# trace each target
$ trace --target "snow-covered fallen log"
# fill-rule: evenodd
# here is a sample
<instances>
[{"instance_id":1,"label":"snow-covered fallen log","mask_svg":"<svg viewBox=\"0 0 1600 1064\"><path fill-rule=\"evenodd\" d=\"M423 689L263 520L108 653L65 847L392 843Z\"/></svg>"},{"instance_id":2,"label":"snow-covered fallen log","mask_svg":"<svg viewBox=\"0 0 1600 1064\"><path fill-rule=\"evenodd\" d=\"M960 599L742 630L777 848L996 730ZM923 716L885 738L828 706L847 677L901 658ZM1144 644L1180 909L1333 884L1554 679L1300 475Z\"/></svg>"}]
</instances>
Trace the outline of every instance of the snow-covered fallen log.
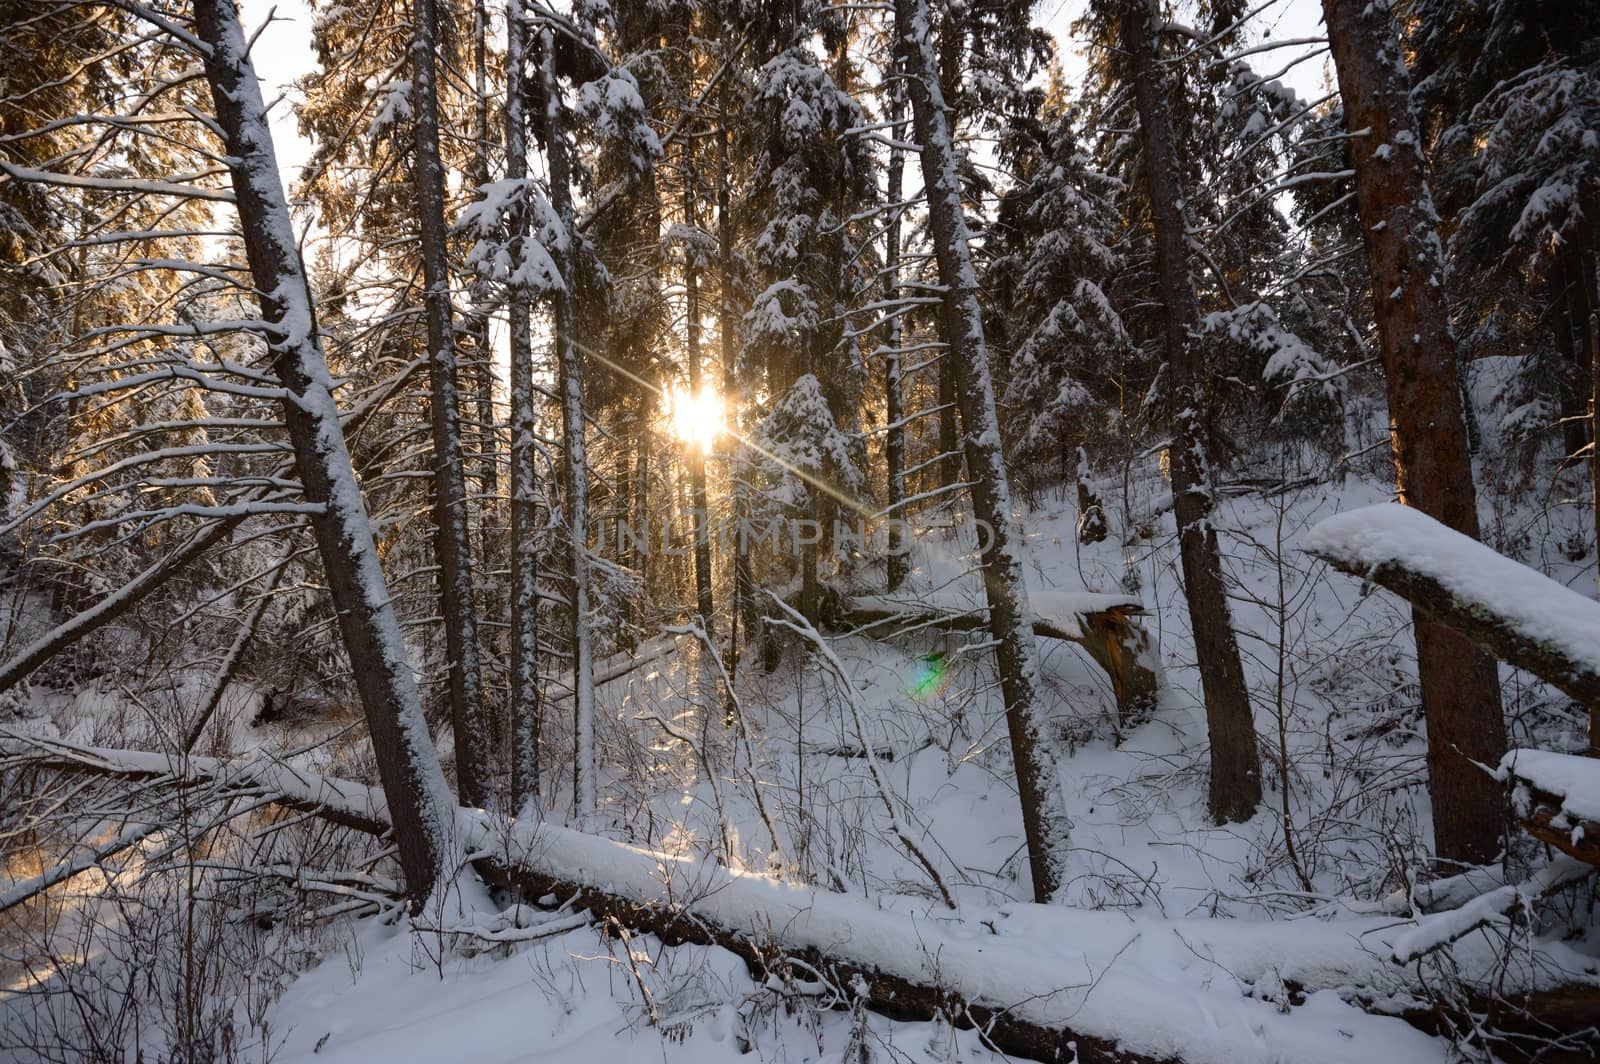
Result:
<instances>
[{"instance_id":1,"label":"snow-covered fallen log","mask_svg":"<svg viewBox=\"0 0 1600 1064\"><path fill-rule=\"evenodd\" d=\"M1348 511L1319 522L1304 535L1303 549L1342 571L1367 579L1405 598L1429 616L1476 641L1507 662L1535 674L1571 696L1589 710L1591 746L1600 738L1600 604L1405 505L1385 504Z\"/></svg>"},{"instance_id":2,"label":"snow-covered fallen log","mask_svg":"<svg viewBox=\"0 0 1600 1064\"><path fill-rule=\"evenodd\" d=\"M1404 928L1389 916L1287 921L1131 918L1126 914L1021 904L954 917L939 911L887 911L876 902L619 843L547 823L515 823L462 809L454 822L459 841L485 876L518 887L524 895L677 944L716 945L739 955L759 977L827 983L879 1013L902 1019L928 1019L938 1013L981 1029L987 1042L1009 1055L1038 1060L1192 1061L1442 1059L1444 1048L1393 1016L1366 1014L1346 1001L1372 1001L1379 1012L1407 1012L1425 997L1414 973L1395 965L1389 954ZM243 762L83 747L0 730L2 763L121 777L142 783L264 796L360 830L384 833L388 817L380 790L324 777L278 762ZM1559 944L1540 954L1536 991L1560 990L1585 977ZM1496 954L1468 939L1456 947L1463 970L1490 969Z\"/></svg>"},{"instance_id":3,"label":"snow-covered fallen log","mask_svg":"<svg viewBox=\"0 0 1600 1064\"><path fill-rule=\"evenodd\" d=\"M1529 834L1588 864L1600 866L1600 758L1528 749L1513 749L1502 759L1498 772L1501 779L1513 784L1513 807Z\"/></svg>"},{"instance_id":4,"label":"snow-covered fallen log","mask_svg":"<svg viewBox=\"0 0 1600 1064\"><path fill-rule=\"evenodd\" d=\"M0 768L24 764L33 768L138 781L164 781L175 789L208 786L221 797L270 797L286 807L315 814L331 822L370 834L385 835L390 829L387 807L378 789L298 770L286 763L264 759L232 761L181 754L87 747L0 727Z\"/></svg>"},{"instance_id":5,"label":"snow-covered fallen log","mask_svg":"<svg viewBox=\"0 0 1600 1064\"><path fill-rule=\"evenodd\" d=\"M1155 705L1160 681L1148 633L1139 622L1145 607L1136 597L1088 592L1045 592L1030 590L1035 636L1071 642L1083 647L1113 682L1120 720L1127 725L1142 720ZM921 629L967 631L987 628L986 607L957 593L924 595L861 595L844 599L842 621L855 630L874 635Z\"/></svg>"},{"instance_id":6,"label":"snow-covered fallen log","mask_svg":"<svg viewBox=\"0 0 1600 1064\"><path fill-rule=\"evenodd\" d=\"M205 524L178 547L134 576L124 585L51 629L0 662L0 693L11 688L51 658L87 635L126 614L175 575L225 540L249 514L241 513Z\"/></svg>"},{"instance_id":7,"label":"snow-covered fallen log","mask_svg":"<svg viewBox=\"0 0 1600 1064\"><path fill-rule=\"evenodd\" d=\"M1458 908L1428 916L1395 942L1391 954L1397 963L1408 964L1425 954L1457 941L1478 928L1488 925L1508 925L1541 898L1592 874L1594 870L1583 862L1560 857L1543 868L1527 883L1501 886L1483 894Z\"/></svg>"}]
</instances>

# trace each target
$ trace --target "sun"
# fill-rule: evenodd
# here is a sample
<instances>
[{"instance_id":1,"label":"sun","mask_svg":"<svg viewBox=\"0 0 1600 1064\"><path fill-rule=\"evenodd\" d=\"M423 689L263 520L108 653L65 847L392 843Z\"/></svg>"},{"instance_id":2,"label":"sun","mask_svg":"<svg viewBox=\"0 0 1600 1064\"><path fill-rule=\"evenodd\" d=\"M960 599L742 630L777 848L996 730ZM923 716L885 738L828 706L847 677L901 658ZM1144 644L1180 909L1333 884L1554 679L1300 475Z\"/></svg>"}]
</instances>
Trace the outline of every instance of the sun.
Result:
<instances>
[{"instance_id":1,"label":"sun","mask_svg":"<svg viewBox=\"0 0 1600 1064\"><path fill-rule=\"evenodd\" d=\"M702 454L709 454L724 430L725 408L723 397L712 389L703 388L697 393L691 393L687 388L675 387L667 396L667 417L673 436L680 442L699 449Z\"/></svg>"}]
</instances>

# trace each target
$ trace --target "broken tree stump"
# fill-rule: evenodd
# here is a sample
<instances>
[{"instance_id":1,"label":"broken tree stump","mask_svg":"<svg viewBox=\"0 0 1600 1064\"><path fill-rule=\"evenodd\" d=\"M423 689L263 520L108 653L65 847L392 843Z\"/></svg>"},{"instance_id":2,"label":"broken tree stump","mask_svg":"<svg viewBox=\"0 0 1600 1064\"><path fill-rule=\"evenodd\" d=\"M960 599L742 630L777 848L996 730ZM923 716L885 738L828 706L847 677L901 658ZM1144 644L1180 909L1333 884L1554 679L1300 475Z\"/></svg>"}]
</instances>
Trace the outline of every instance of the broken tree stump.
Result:
<instances>
[{"instance_id":1,"label":"broken tree stump","mask_svg":"<svg viewBox=\"0 0 1600 1064\"><path fill-rule=\"evenodd\" d=\"M1150 636L1139 620L1146 612L1140 600L1131 597L1096 593L1030 592L1036 636L1070 642L1082 647L1109 677L1115 694L1119 727L1132 727L1147 719L1157 702L1160 677ZM925 629L948 631L982 630L988 625L984 607L947 595L937 594L916 598L908 596L858 596L845 599L839 620L855 632L896 634Z\"/></svg>"}]
</instances>

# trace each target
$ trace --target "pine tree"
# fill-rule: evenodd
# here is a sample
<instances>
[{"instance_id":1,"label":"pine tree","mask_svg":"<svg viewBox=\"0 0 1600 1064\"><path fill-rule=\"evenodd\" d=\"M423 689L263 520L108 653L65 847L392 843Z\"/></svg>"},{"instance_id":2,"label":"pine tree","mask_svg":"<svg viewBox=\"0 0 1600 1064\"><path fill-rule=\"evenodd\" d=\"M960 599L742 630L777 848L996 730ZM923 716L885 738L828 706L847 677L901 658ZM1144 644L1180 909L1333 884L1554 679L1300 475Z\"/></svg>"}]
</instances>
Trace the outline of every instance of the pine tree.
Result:
<instances>
[{"instance_id":1,"label":"pine tree","mask_svg":"<svg viewBox=\"0 0 1600 1064\"><path fill-rule=\"evenodd\" d=\"M1030 605L1003 456L969 235L957 175L956 160L934 54L925 0L895 0L895 46L910 98L928 201L929 223L949 320L950 357L954 359L966 436L965 453L974 484L972 494L975 517L989 529L990 545L981 562L991 632L996 644L997 669L1004 701L1036 900L1049 901L1065 883L1069 826L1057 772L1058 755L1040 700L1040 681Z\"/></svg>"},{"instance_id":2,"label":"pine tree","mask_svg":"<svg viewBox=\"0 0 1600 1064\"><path fill-rule=\"evenodd\" d=\"M344 438L325 360L322 355L309 284L296 247L259 86L232 0L195 0L196 31L210 49L204 62L220 128L225 134L240 221L277 374L289 392L282 405L306 497L323 508L311 521L363 704L412 905L418 910L443 876L454 867L453 802L439 768Z\"/></svg>"},{"instance_id":3,"label":"pine tree","mask_svg":"<svg viewBox=\"0 0 1600 1064\"><path fill-rule=\"evenodd\" d=\"M1038 467L1056 467L1066 476L1076 465L1079 446L1100 444L1117 424L1133 417L1123 397L1139 374L1128 369L1144 360L1108 292L1126 268L1117 201L1121 182L1098 171L1078 138L1079 115L1058 97L1048 108L1042 98L1029 111L1016 114L1002 144L1002 154L1016 182L1001 196L989 240L986 289L993 294L987 320L1008 353L1003 409L1011 413L1012 470L1017 475Z\"/></svg>"},{"instance_id":4,"label":"pine tree","mask_svg":"<svg viewBox=\"0 0 1600 1064\"><path fill-rule=\"evenodd\" d=\"M1397 27L1389 8L1353 0L1324 0L1324 12L1352 147L1362 228L1372 272L1373 299L1388 391L1397 486L1401 501L1476 539L1480 530L1445 290L1446 266L1438 235ZM1482 864L1494 860L1502 845L1501 787L1478 766L1497 763L1507 747L1495 659L1456 632L1419 614L1414 615L1422 700L1428 731L1428 762L1436 851L1445 860Z\"/></svg>"},{"instance_id":5,"label":"pine tree","mask_svg":"<svg viewBox=\"0 0 1600 1064\"><path fill-rule=\"evenodd\" d=\"M437 81L438 15L435 0L416 0L413 10L411 102L415 112L413 173L416 188L427 327L436 553L446 643L457 783L462 800L473 807L493 804L484 704L469 532L465 464L462 451L454 321L444 189L444 165L440 155Z\"/></svg>"},{"instance_id":6,"label":"pine tree","mask_svg":"<svg viewBox=\"0 0 1600 1064\"><path fill-rule=\"evenodd\" d=\"M1114 17L1116 31L1129 63L1125 76L1132 86L1138 111L1144 191L1154 235L1166 358L1165 368L1172 432L1169 448L1169 467L1186 594L1195 641L1211 743L1210 812L1220 823L1251 818L1261 800L1260 766L1249 696L1228 604L1217 531L1213 520L1212 447L1202 351L1197 334L1200 320L1189 259L1181 182L1157 38L1162 23L1153 0L1121 0L1103 9Z\"/></svg>"}]
</instances>

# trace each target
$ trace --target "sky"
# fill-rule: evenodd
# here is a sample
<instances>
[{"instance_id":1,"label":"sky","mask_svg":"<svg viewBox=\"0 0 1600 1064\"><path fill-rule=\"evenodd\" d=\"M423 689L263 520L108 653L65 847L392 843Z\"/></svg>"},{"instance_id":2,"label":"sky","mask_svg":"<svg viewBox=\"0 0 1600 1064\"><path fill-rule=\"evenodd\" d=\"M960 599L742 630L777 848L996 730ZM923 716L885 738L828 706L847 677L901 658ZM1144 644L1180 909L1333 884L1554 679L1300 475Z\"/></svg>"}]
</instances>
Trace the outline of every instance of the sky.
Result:
<instances>
[{"instance_id":1,"label":"sky","mask_svg":"<svg viewBox=\"0 0 1600 1064\"><path fill-rule=\"evenodd\" d=\"M247 39L259 31L251 52L262 84L263 94L269 105L274 144L279 163L287 182L293 183L309 155L310 144L299 135L291 107L291 97L273 104L273 99L281 93L291 93L291 82L315 68L316 61L311 46L311 18L307 0L241 0L240 11ZM274 12L277 20L261 28Z\"/></svg>"},{"instance_id":2,"label":"sky","mask_svg":"<svg viewBox=\"0 0 1600 1064\"><path fill-rule=\"evenodd\" d=\"M289 96L272 107L272 127L279 161L287 181L294 182L309 154L309 144L299 136L290 105L293 98L291 83L314 67L316 61L310 45L310 14L307 0L242 0L241 11L247 35L259 30L273 12L277 18L260 33L252 52L268 103L282 92ZM1285 41L1322 36L1320 0L1276 0L1254 19L1255 32L1269 40ZM1079 45L1071 39L1070 26L1081 14L1088 0L1040 0L1034 16L1052 31L1060 43L1063 68L1070 82L1080 76L1085 66ZM1296 65L1281 77L1304 99L1314 99L1327 92L1326 54ZM1249 60L1259 73L1271 75L1311 49L1304 44L1252 55Z\"/></svg>"}]
</instances>

